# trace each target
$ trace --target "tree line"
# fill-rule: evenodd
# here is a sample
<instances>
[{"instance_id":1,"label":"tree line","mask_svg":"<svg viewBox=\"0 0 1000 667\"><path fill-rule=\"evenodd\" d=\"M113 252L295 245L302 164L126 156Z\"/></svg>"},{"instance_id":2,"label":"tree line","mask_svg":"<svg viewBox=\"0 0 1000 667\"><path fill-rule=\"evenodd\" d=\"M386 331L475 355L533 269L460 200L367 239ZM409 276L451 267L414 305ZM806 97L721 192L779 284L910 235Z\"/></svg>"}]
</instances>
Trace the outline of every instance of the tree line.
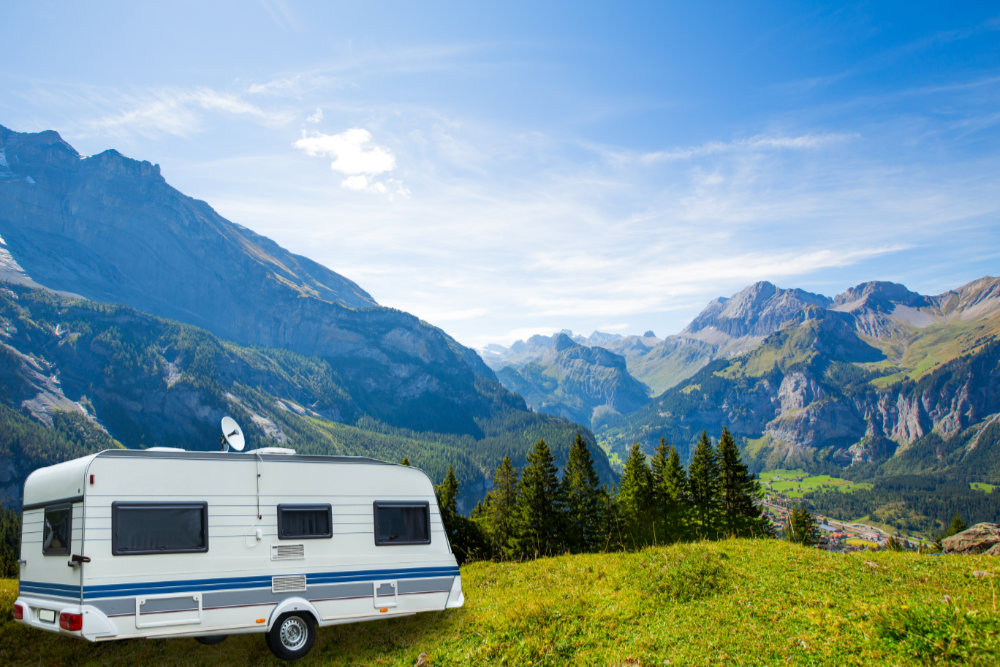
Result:
<instances>
[{"instance_id":1,"label":"tree line","mask_svg":"<svg viewBox=\"0 0 1000 667\"><path fill-rule=\"evenodd\" d=\"M704 431L686 470L676 449L662 439L650 459L634 443L617 486L601 485L586 441L577 433L560 479L552 452L543 438L537 442L520 470L505 456L496 470L492 488L467 517L457 511L458 483L451 467L436 491L443 522L453 549L461 563L476 559L523 560L557 554L632 549L681 541L735 537L772 537L773 528L756 501L762 494L756 477L743 463L732 435L725 427L715 446Z\"/></svg>"},{"instance_id":2,"label":"tree line","mask_svg":"<svg viewBox=\"0 0 1000 667\"><path fill-rule=\"evenodd\" d=\"M452 466L435 490L444 524L454 552L461 563L476 559L522 560L569 552L574 553L629 549L681 541L730 537L771 537L774 531L756 501L762 495L756 476L742 463L737 445L726 427L715 446L704 431L686 470L676 449L662 439L651 458L646 456L637 444L633 445L617 486L601 485L587 442L577 433L560 478L552 451L544 439L538 440L519 470L507 455L494 472L493 487L467 517L458 512L459 485ZM0 576L15 576L20 524L17 513L7 510L0 515Z\"/></svg>"}]
</instances>

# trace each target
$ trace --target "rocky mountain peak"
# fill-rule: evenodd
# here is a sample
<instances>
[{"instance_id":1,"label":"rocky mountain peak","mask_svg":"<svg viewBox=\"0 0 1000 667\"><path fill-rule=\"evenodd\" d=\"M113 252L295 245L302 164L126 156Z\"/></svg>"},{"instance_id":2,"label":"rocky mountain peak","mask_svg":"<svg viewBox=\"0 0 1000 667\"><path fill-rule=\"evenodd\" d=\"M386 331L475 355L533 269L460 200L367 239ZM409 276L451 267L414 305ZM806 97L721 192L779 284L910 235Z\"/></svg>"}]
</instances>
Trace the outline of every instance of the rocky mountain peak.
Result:
<instances>
[{"instance_id":1,"label":"rocky mountain peak","mask_svg":"<svg viewBox=\"0 0 1000 667\"><path fill-rule=\"evenodd\" d=\"M573 347L578 346L578 344L571 339L570 336L563 332L561 332L555 335L554 348L557 352Z\"/></svg>"},{"instance_id":2,"label":"rocky mountain peak","mask_svg":"<svg viewBox=\"0 0 1000 667\"><path fill-rule=\"evenodd\" d=\"M929 298L909 290L901 284L885 281L869 281L848 289L834 299L833 309L846 312L862 310L870 310L883 313L890 313L899 305L915 308L925 307L931 303Z\"/></svg>"},{"instance_id":3,"label":"rocky mountain peak","mask_svg":"<svg viewBox=\"0 0 1000 667\"><path fill-rule=\"evenodd\" d=\"M62 139L58 132L47 130L36 133L20 133L0 125L0 167L7 177L19 177L30 178L32 183L37 179L42 179L53 173L76 167L80 161L80 155L76 150Z\"/></svg>"},{"instance_id":4,"label":"rocky mountain peak","mask_svg":"<svg viewBox=\"0 0 1000 667\"><path fill-rule=\"evenodd\" d=\"M83 166L102 173L106 178L112 178L124 176L141 179L150 179L163 181L159 165L130 158L113 149L109 149L98 154L85 158Z\"/></svg>"},{"instance_id":5,"label":"rocky mountain peak","mask_svg":"<svg viewBox=\"0 0 1000 667\"><path fill-rule=\"evenodd\" d=\"M831 303L828 297L798 289L782 289L767 281L761 281L745 288L730 298L720 298L713 301L691 322L681 335L691 335L705 329L712 328L730 337L765 336L784 327L789 323L801 321L807 308L811 306L826 308Z\"/></svg>"},{"instance_id":6,"label":"rocky mountain peak","mask_svg":"<svg viewBox=\"0 0 1000 667\"><path fill-rule=\"evenodd\" d=\"M934 300L945 314L958 311L965 315L975 316L990 311L1000 309L1000 278L985 276L953 290L944 293L934 298Z\"/></svg>"}]
</instances>

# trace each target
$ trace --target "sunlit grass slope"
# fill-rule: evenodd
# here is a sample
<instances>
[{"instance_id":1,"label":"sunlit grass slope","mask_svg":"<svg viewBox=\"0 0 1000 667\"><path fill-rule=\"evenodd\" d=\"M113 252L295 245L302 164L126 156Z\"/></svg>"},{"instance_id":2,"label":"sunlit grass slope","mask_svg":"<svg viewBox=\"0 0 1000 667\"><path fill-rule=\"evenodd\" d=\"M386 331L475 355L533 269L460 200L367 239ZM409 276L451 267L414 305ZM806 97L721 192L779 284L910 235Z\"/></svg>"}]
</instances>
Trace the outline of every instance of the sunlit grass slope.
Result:
<instances>
[{"instance_id":1,"label":"sunlit grass slope","mask_svg":"<svg viewBox=\"0 0 1000 667\"><path fill-rule=\"evenodd\" d=\"M922 556L908 553L872 552L833 554L780 542L735 540L650 549L641 552L560 557L519 564L476 563L462 568L466 607L408 618L322 629L311 654L299 664L350 665L414 665L422 652L432 665L530 665L845 664L1000 664L1000 622L995 595L1000 561L993 557ZM10 620L16 583L7 581L0 590L0 662L7 664L203 664L275 664L260 636L231 637L218 646L204 647L190 639L140 640L94 645L26 629Z\"/></svg>"}]
</instances>

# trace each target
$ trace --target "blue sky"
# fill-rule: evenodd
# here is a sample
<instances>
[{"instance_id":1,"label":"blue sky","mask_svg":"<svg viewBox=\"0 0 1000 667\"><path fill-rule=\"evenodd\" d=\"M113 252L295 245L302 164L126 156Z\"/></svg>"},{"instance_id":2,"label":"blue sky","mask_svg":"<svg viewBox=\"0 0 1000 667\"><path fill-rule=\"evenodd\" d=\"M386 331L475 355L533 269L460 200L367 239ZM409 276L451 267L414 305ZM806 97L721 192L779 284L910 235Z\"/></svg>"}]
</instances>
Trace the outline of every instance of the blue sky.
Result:
<instances>
[{"instance_id":1,"label":"blue sky","mask_svg":"<svg viewBox=\"0 0 1000 667\"><path fill-rule=\"evenodd\" d=\"M178 2L10 3L5 9L5 49L0 71L0 124L20 131L57 130L84 155L110 148L159 164L168 182L236 221L357 281L382 304L410 311L475 347L557 330L676 333L708 302L760 279L832 295L862 281L891 280L932 295L1000 270L1000 9L990 3L621 3L268 2Z\"/></svg>"}]
</instances>

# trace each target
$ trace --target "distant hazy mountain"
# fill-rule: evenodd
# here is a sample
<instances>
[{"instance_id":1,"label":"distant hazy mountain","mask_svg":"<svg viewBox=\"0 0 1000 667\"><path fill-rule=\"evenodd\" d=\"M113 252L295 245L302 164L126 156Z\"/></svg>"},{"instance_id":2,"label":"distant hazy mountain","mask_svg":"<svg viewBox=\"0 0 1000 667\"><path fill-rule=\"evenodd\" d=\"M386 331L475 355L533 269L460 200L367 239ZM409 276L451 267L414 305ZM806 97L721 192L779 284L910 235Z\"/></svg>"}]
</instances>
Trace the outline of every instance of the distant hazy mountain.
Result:
<instances>
[{"instance_id":1,"label":"distant hazy mountain","mask_svg":"<svg viewBox=\"0 0 1000 667\"><path fill-rule=\"evenodd\" d=\"M626 359L629 374L649 387L650 394L658 394L686 379L715 359L734 356L753 349L761 343L766 336L803 319L806 309L811 306L826 308L834 302L830 298L797 289L781 289L768 282L757 282L729 298L721 297L714 300L680 333L659 340L651 330L642 336L610 334L596 331L586 338L563 331L579 344L592 347L599 346L622 356ZM537 343L549 337L536 336L526 341L518 341L508 348L492 345L482 352L484 360L495 370L508 366L520 366L538 359L547 346Z\"/></svg>"},{"instance_id":2,"label":"distant hazy mountain","mask_svg":"<svg viewBox=\"0 0 1000 667\"><path fill-rule=\"evenodd\" d=\"M590 425L595 428L612 416L632 412L648 402L648 389L627 372L625 358L601 347L580 345L563 332L550 337L534 336L527 341L515 343L497 373L500 380L507 388L520 394L534 410L561 416L576 422Z\"/></svg>"}]
</instances>

